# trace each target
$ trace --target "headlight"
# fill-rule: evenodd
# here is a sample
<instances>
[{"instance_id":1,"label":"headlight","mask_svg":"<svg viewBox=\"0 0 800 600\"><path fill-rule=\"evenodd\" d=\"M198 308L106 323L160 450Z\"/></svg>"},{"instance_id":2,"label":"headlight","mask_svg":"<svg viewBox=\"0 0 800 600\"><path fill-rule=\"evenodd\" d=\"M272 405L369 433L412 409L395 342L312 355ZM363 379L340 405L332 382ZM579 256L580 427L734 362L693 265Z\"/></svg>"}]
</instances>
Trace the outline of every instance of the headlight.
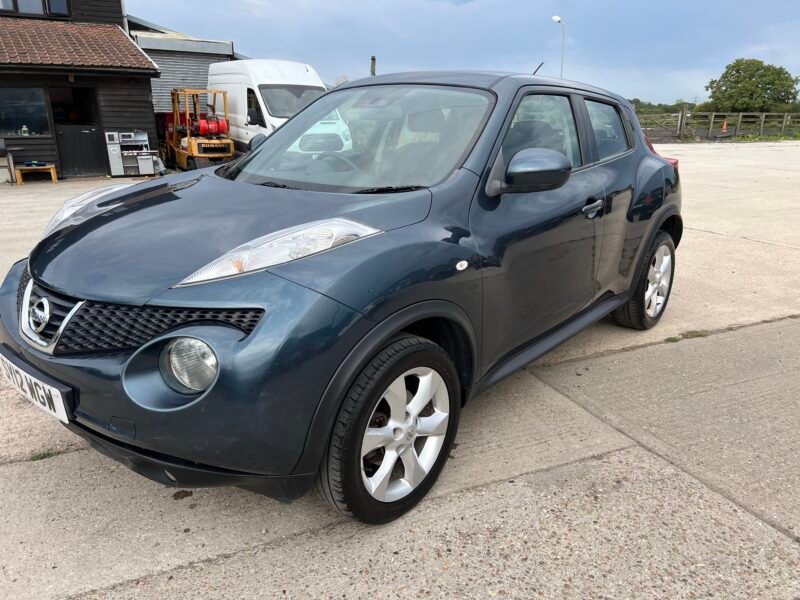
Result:
<instances>
[{"instance_id":1,"label":"headlight","mask_svg":"<svg viewBox=\"0 0 800 600\"><path fill-rule=\"evenodd\" d=\"M103 211L91 211L85 214L80 211L90 204L110 194L129 187L135 184L118 184L97 189L67 200L62 207L52 218L45 229L42 238L47 237L56 231L70 225L79 223Z\"/></svg>"},{"instance_id":2,"label":"headlight","mask_svg":"<svg viewBox=\"0 0 800 600\"><path fill-rule=\"evenodd\" d=\"M182 281L179 285L187 285L264 269L331 249L381 232L381 231L360 223L342 218L335 218L328 220L315 222L287 229L253 240L234 249L200 269Z\"/></svg>"},{"instance_id":3,"label":"headlight","mask_svg":"<svg viewBox=\"0 0 800 600\"><path fill-rule=\"evenodd\" d=\"M162 374L165 380L176 392L193 394L203 392L211 386L217 376L218 368L217 358L210 346L197 338L181 337L170 342L162 352L160 364Z\"/></svg>"}]
</instances>

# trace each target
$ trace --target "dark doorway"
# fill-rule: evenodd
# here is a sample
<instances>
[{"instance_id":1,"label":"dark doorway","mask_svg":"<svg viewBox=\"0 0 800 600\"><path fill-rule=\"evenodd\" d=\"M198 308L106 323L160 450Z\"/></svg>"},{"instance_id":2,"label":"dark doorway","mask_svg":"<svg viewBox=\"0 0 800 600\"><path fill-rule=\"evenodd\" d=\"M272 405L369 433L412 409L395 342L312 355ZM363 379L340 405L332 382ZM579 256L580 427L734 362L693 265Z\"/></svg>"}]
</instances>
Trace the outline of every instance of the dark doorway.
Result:
<instances>
[{"instance_id":1,"label":"dark doorway","mask_svg":"<svg viewBox=\"0 0 800 600\"><path fill-rule=\"evenodd\" d=\"M77 88L50 88L50 99L56 134L62 176L99 176L108 174L107 155L102 132L99 123L95 88Z\"/></svg>"}]
</instances>

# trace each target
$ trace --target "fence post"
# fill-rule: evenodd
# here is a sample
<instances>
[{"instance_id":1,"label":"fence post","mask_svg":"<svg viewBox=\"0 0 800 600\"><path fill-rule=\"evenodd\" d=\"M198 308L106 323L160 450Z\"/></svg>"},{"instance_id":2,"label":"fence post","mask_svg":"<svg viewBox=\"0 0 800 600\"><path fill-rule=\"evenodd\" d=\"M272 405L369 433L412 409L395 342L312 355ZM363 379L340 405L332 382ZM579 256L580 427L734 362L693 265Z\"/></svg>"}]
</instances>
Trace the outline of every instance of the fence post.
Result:
<instances>
[{"instance_id":1,"label":"fence post","mask_svg":"<svg viewBox=\"0 0 800 600\"><path fill-rule=\"evenodd\" d=\"M715 118L715 112L712 112L710 117L707 135L707 139L710 139L712 134L713 126Z\"/></svg>"},{"instance_id":2,"label":"fence post","mask_svg":"<svg viewBox=\"0 0 800 600\"><path fill-rule=\"evenodd\" d=\"M763 133L765 122L766 113L761 113L760 123L759 130L759 136L763 136Z\"/></svg>"},{"instance_id":3,"label":"fence post","mask_svg":"<svg viewBox=\"0 0 800 600\"><path fill-rule=\"evenodd\" d=\"M684 104L681 111L679 115L677 129L677 134L680 138L682 136L685 130L688 109L688 105Z\"/></svg>"},{"instance_id":4,"label":"fence post","mask_svg":"<svg viewBox=\"0 0 800 600\"><path fill-rule=\"evenodd\" d=\"M741 111L738 115L733 135L734 140L739 133L739 130L741 126L742 118L742 114Z\"/></svg>"},{"instance_id":5,"label":"fence post","mask_svg":"<svg viewBox=\"0 0 800 600\"><path fill-rule=\"evenodd\" d=\"M780 135L783 136L785 132L785 130L787 123L789 114L788 113L784 113L784 114L781 127L781 131Z\"/></svg>"}]
</instances>

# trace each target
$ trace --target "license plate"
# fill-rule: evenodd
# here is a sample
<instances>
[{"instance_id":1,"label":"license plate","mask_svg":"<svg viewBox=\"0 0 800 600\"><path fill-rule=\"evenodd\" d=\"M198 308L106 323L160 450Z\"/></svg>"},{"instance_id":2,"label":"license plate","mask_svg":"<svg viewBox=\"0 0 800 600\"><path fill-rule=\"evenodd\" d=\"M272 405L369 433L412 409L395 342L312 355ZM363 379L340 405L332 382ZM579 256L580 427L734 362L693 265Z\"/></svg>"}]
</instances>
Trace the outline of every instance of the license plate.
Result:
<instances>
[{"instance_id":1,"label":"license plate","mask_svg":"<svg viewBox=\"0 0 800 600\"><path fill-rule=\"evenodd\" d=\"M57 418L64 423L68 423L68 419L63 395L59 390L45 383L14 364L0 354L0 369L10 385L39 408Z\"/></svg>"}]
</instances>

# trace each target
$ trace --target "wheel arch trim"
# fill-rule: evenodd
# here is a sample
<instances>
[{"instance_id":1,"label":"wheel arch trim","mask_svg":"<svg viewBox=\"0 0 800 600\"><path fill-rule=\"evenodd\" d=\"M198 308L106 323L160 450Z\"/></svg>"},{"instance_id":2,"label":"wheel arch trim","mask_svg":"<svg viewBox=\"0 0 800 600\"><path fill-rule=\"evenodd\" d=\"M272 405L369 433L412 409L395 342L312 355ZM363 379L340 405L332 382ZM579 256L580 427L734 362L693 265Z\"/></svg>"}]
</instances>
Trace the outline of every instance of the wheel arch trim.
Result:
<instances>
[{"instance_id":1,"label":"wheel arch trim","mask_svg":"<svg viewBox=\"0 0 800 600\"><path fill-rule=\"evenodd\" d=\"M636 267L633 278L631 280L630 286L633 287L639 280L642 270L644 266L643 262L643 258L646 254L648 249L666 221L672 217L677 217L680 221L682 228L682 218L676 205L672 204L667 206L655 221L647 233L645 241L641 245L638 252Z\"/></svg>"},{"instance_id":2,"label":"wheel arch trim","mask_svg":"<svg viewBox=\"0 0 800 600\"><path fill-rule=\"evenodd\" d=\"M367 362L394 336L408 326L418 321L434 318L443 318L454 322L464 331L472 348L472 379L469 389L475 389L475 377L478 372L479 350L473 324L466 313L454 303L442 300L430 300L413 304L394 313L378 323L354 346L337 369L327 386L321 398L311 422L300 458L294 468L293 474L316 472L328 447L333 423L341 407L347 392Z\"/></svg>"}]
</instances>

